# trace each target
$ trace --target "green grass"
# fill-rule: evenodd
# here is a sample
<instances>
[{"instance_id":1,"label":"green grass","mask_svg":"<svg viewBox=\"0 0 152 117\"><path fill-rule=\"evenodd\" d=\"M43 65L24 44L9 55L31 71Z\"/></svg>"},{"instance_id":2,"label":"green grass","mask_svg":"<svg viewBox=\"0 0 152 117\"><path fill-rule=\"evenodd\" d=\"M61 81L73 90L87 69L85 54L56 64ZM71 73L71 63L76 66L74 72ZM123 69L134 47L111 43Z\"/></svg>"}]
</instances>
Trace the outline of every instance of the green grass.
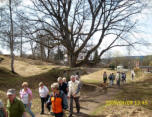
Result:
<instances>
[{"instance_id":1,"label":"green grass","mask_svg":"<svg viewBox=\"0 0 152 117\"><path fill-rule=\"evenodd\" d=\"M140 106L141 107L152 110L152 74L146 74L146 75L142 73L138 73L135 80L133 81L129 80L127 84L120 88L120 91L112 98L119 101L134 101L135 104L135 101L140 101L141 104L139 105L130 105L130 107L128 107L125 105L121 105L117 106L117 105L106 106L106 102L102 103L99 107L95 109L96 110L90 113L92 115L98 115L105 114L105 112L110 113L109 109L114 109L110 111L112 111L119 108L119 109L124 108L126 107L127 109L130 108L135 108ZM98 84L99 80L89 78L91 79L88 80L88 79L84 81L88 83ZM121 114L120 115L121 117Z\"/></svg>"}]
</instances>

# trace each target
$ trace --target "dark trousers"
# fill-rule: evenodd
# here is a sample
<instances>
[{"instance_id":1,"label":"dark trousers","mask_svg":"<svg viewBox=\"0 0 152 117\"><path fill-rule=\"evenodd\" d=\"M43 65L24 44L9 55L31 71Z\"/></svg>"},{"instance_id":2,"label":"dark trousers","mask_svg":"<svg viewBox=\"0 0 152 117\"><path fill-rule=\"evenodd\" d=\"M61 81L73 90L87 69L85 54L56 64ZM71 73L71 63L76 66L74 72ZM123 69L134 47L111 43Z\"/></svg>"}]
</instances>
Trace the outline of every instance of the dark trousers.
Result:
<instances>
[{"instance_id":1,"label":"dark trousers","mask_svg":"<svg viewBox=\"0 0 152 117\"><path fill-rule=\"evenodd\" d=\"M54 113L55 117L63 117L63 113Z\"/></svg>"},{"instance_id":2,"label":"dark trousers","mask_svg":"<svg viewBox=\"0 0 152 117\"><path fill-rule=\"evenodd\" d=\"M70 113L72 116L73 112L73 99L75 101L76 107L78 114L80 111L80 106L79 101L79 97L75 97L71 96L70 99Z\"/></svg>"},{"instance_id":3,"label":"dark trousers","mask_svg":"<svg viewBox=\"0 0 152 117\"><path fill-rule=\"evenodd\" d=\"M46 102L48 98L47 97L45 98L41 98L41 110L42 108L41 112L44 113L44 105ZM48 103L47 108L50 112L50 105Z\"/></svg>"}]
</instances>

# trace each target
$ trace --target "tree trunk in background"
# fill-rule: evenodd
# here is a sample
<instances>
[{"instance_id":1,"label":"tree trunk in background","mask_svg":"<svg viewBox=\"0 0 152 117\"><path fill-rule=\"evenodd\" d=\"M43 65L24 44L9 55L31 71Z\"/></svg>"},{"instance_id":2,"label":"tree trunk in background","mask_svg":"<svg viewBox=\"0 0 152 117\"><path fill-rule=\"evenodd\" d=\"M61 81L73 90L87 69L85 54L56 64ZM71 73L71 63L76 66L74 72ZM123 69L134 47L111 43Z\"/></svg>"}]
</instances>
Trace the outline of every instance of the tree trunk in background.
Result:
<instances>
[{"instance_id":1,"label":"tree trunk in background","mask_svg":"<svg viewBox=\"0 0 152 117\"><path fill-rule=\"evenodd\" d=\"M14 66L14 44L13 31L13 25L12 12L12 6L11 2L13 1L9 0L9 4L10 16L10 25L11 23L10 32L10 46L11 60L11 69L12 73L15 73Z\"/></svg>"},{"instance_id":2,"label":"tree trunk in background","mask_svg":"<svg viewBox=\"0 0 152 117\"><path fill-rule=\"evenodd\" d=\"M49 61L50 57L50 49L48 47L47 57L47 61Z\"/></svg>"},{"instance_id":3,"label":"tree trunk in background","mask_svg":"<svg viewBox=\"0 0 152 117\"><path fill-rule=\"evenodd\" d=\"M22 52L23 48L23 41L22 37L23 33L22 28L21 26L21 41L20 45L21 43L20 48L20 57L24 56L23 55L23 50Z\"/></svg>"},{"instance_id":4,"label":"tree trunk in background","mask_svg":"<svg viewBox=\"0 0 152 117\"><path fill-rule=\"evenodd\" d=\"M45 48L41 43L40 46L41 58L42 62L44 60L46 60ZM43 43L43 40L40 41Z\"/></svg>"},{"instance_id":5,"label":"tree trunk in background","mask_svg":"<svg viewBox=\"0 0 152 117\"><path fill-rule=\"evenodd\" d=\"M31 39L30 44L32 53L32 57L35 58L35 49L34 49L32 40Z\"/></svg>"},{"instance_id":6,"label":"tree trunk in background","mask_svg":"<svg viewBox=\"0 0 152 117\"><path fill-rule=\"evenodd\" d=\"M76 67L77 56L75 54L69 53L68 56L68 62L70 67Z\"/></svg>"}]
</instances>

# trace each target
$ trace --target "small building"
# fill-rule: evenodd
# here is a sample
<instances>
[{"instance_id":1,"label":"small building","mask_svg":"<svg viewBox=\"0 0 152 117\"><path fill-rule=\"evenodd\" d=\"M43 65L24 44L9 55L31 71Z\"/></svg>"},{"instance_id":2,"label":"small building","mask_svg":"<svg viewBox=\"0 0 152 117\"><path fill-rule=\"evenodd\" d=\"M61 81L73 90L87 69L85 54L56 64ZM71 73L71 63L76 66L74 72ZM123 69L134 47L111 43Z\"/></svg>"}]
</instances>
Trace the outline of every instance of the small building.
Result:
<instances>
[{"instance_id":1,"label":"small building","mask_svg":"<svg viewBox=\"0 0 152 117\"><path fill-rule=\"evenodd\" d=\"M122 65L118 65L120 66L117 66L116 70L119 71L123 71L124 67Z\"/></svg>"}]
</instances>

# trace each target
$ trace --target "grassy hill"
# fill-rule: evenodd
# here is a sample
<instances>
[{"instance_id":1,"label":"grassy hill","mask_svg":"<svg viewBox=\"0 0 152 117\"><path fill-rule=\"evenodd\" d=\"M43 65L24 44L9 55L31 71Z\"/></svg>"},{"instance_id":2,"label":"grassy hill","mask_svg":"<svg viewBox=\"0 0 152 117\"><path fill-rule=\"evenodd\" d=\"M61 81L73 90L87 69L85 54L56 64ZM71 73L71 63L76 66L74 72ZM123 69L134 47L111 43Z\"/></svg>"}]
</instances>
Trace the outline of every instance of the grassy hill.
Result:
<instances>
[{"instance_id":1,"label":"grassy hill","mask_svg":"<svg viewBox=\"0 0 152 117\"><path fill-rule=\"evenodd\" d=\"M79 117L151 117L152 113L152 102L151 104L152 96L151 97L152 93L151 94L152 86L152 74L148 74L138 73L134 81L132 81L130 77L130 73L127 73L127 84L126 84L120 88L119 89L116 85L112 87L108 88L108 89L107 93L104 93L101 87L99 87L100 83L103 82L102 79L102 75L105 70L108 74L109 74L113 72L115 73L116 71L106 69L96 68L81 68L82 69L81 71L85 70L88 74L81 76L81 79L84 85L81 91L81 95L82 95L80 100L82 109L81 110L81 116ZM36 117L41 117L39 114L41 106L40 105L40 101L38 93L38 84L41 80L42 81L49 87L50 87L51 83L56 82L57 77L59 76L63 76L65 72L65 71L72 72L73 72L73 70L65 66L60 66L49 63L27 59L16 58L15 63L15 69L17 74L12 74L10 71L10 60L9 56L0 56L1 57L5 59L0 63L0 99L2 99L5 103L7 98L6 96L6 92L8 88L16 88L18 93L21 88L21 85L23 81L27 81L29 83L29 87L32 89L34 98L33 99L32 105L32 109L36 115ZM147 100L149 104L145 105L133 105L129 106L123 105L114 105L106 106L106 102L109 100L139 100L143 101ZM50 115L44 115L43 117L50 117ZM74 115L74 117L77 117L77 115Z\"/></svg>"}]
</instances>

